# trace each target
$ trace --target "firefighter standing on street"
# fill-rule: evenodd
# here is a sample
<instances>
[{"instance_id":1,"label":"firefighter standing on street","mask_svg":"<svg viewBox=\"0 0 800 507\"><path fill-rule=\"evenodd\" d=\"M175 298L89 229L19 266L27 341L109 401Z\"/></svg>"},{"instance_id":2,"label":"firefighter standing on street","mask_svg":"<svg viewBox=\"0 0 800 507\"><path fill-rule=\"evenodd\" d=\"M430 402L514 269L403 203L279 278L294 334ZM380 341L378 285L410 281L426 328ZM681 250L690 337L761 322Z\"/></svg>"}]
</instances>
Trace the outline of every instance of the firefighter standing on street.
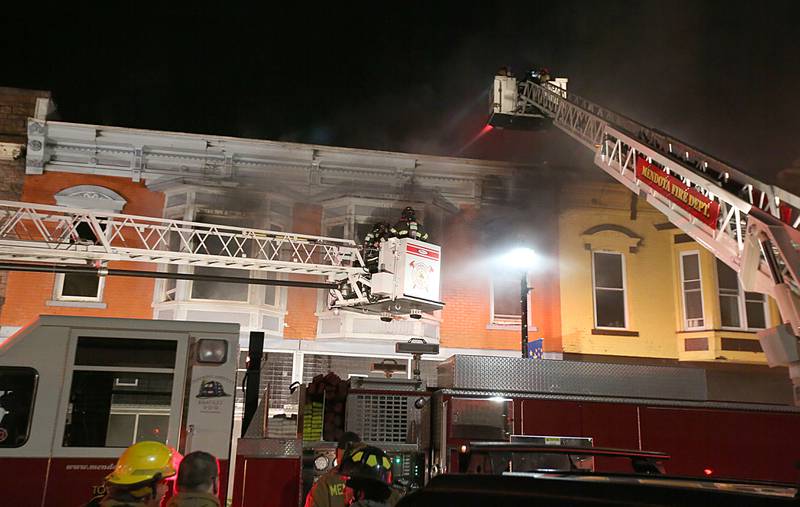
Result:
<instances>
[{"instance_id":1,"label":"firefighter standing on street","mask_svg":"<svg viewBox=\"0 0 800 507\"><path fill-rule=\"evenodd\" d=\"M176 481L177 494L168 500L167 507L220 507L220 502L218 497L219 487L219 466L216 458L207 452L196 451L186 455L181 462Z\"/></svg>"},{"instance_id":2,"label":"firefighter standing on street","mask_svg":"<svg viewBox=\"0 0 800 507\"><path fill-rule=\"evenodd\" d=\"M364 446L356 449L345 457L339 471L346 479L346 485L352 498L351 507L388 507L394 504L390 500L392 493L391 485L392 481L391 470L391 462L385 452L374 446Z\"/></svg>"},{"instance_id":3,"label":"firefighter standing on street","mask_svg":"<svg viewBox=\"0 0 800 507\"><path fill-rule=\"evenodd\" d=\"M306 498L305 507L345 507L345 483L339 472L340 466L346 459L351 450L359 445L361 441L359 436L352 432L345 432L339 440L337 444L336 455L337 468L333 469L321 476L313 485Z\"/></svg>"},{"instance_id":4,"label":"firefighter standing on street","mask_svg":"<svg viewBox=\"0 0 800 507\"><path fill-rule=\"evenodd\" d=\"M391 229L391 233L400 239L409 238L424 241L428 241L429 237L428 233L424 229L422 224L417 221L415 211L412 207L405 207L401 214L401 220Z\"/></svg>"},{"instance_id":5,"label":"firefighter standing on street","mask_svg":"<svg viewBox=\"0 0 800 507\"><path fill-rule=\"evenodd\" d=\"M115 468L104 480L106 493L104 497L90 501L88 506L115 507L159 507L169 488L166 479L175 476L177 472L175 464L180 458L176 451L159 442L143 441L135 444L126 449L117 461Z\"/></svg>"}]
</instances>

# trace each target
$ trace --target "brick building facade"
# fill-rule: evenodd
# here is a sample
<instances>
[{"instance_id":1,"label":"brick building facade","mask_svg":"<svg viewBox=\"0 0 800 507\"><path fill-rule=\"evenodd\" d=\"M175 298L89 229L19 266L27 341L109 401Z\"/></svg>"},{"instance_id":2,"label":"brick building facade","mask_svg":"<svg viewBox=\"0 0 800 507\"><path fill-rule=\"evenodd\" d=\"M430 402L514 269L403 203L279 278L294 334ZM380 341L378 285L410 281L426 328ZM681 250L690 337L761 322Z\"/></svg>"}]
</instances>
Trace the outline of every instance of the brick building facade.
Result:
<instances>
[{"instance_id":1,"label":"brick building facade","mask_svg":"<svg viewBox=\"0 0 800 507\"><path fill-rule=\"evenodd\" d=\"M369 374L372 362L395 357L394 342L420 336L440 344L443 353L427 362L424 372L434 376L434 361L456 353L518 355L520 341L519 276L493 261L514 246L532 246L540 256L540 264L528 274L530 339L542 338L546 358L580 357L761 365L766 363L754 333L779 319L773 302L745 291L709 253L673 227L648 204L632 200L629 191L597 174L496 162L64 123L38 116L30 120L28 143L41 142L41 150L28 150L26 161L7 162L3 170L25 180L7 195L26 201L110 210L133 214L360 240L376 220L396 221L403 206L413 205L443 253L442 292L445 309L420 319L383 323L376 317L328 310L324 290L111 277L101 282L67 276L35 273L10 273L6 293L8 303L0 311L0 337L7 336L40 314L97 315L142 318L238 322L244 347L249 330L265 331L274 382L309 379L314 374L333 367L341 374ZM165 269L219 274L221 268L161 267ZM153 269L152 265L113 262L110 267Z\"/></svg>"}]
</instances>

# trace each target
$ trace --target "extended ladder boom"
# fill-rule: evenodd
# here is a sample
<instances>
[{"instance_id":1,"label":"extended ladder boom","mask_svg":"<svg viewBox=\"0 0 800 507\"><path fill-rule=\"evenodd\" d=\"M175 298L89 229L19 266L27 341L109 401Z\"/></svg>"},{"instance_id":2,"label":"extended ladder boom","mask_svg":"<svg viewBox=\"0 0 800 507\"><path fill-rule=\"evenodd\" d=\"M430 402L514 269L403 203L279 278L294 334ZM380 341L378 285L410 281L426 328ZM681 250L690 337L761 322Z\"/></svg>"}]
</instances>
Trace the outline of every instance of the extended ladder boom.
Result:
<instances>
[{"instance_id":1,"label":"extended ladder boom","mask_svg":"<svg viewBox=\"0 0 800 507\"><path fill-rule=\"evenodd\" d=\"M41 264L54 265L53 271L88 272L74 265L92 266L98 275L145 276L159 277L159 273L128 270L108 270L107 263L111 261L128 261L170 265L198 266L290 274L325 276L327 283L291 281L287 285L331 288L329 302L331 307L379 315L390 320L394 315L421 318L422 313L441 309L443 304L438 301L440 250L437 246L408 239L383 242L380 249L382 264L392 268L379 273L370 272L358 246L351 240L124 214L21 202L0 201L0 260L17 264L3 264L0 268L41 271ZM404 286L411 277L399 262L408 252L422 259L410 263L411 268L425 266L426 292ZM232 272L235 283L248 283L248 277L237 276ZM183 279L197 279L198 275L188 273ZM217 282L232 277L210 276ZM167 273L167 278L182 278L174 273ZM376 277L381 286L374 287Z\"/></svg>"},{"instance_id":2,"label":"extended ladder boom","mask_svg":"<svg viewBox=\"0 0 800 507\"><path fill-rule=\"evenodd\" d=\"M168 265L177 264L324 276L332 281L344 278L351 274L366 272L359 250L353 241L340 239L150 217L137 216L31 203L0 201L0 260L58 264L104 263L110 261L134 261Z\"/></svg>"},{"instance_id":3,"label":"extended ladder boom","mask_svg":"<svg viewBox=\"0 0 800 507\"><path fill-rule=\"evenodd\" d=\"M569 92L563 79L544 83L528 80L518 83L512 76L495 77L492 123L510 125L515 117L548 118L558 128L594 152L594 163L665 215L671 222L737 272L746 290L764 293L774 297L786 324L758 334L770 366L788 365L795 387L795 399L800 404L800 357L797 337L800 332L800 230L800 198L780 188L767 184L688 144Z\"/></svg>"}]
</instances>

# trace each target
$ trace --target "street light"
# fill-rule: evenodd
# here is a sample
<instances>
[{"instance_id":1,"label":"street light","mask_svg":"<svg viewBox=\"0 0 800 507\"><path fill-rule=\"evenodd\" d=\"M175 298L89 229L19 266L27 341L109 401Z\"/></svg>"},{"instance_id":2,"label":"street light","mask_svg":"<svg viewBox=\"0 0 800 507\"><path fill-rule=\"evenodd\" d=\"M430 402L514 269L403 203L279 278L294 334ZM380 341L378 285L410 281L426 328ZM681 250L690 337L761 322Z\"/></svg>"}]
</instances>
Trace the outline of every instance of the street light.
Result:
<instances>
[{"instance_id":1,"label":"street light","mask_svg":"<svg viewBox=\"0 0 800 507\"><path fill-rule=\"evenodd\" d=\"M520 286L521 329L521 350L523 359L528 357L528 296L531 289L528 285L527 280L529 271L537 265L538 261L538 256L532 249L525 247L518 247L513 249L501 257L501 262L508 268L521 271Z\"/></svg>"}]
</instances>

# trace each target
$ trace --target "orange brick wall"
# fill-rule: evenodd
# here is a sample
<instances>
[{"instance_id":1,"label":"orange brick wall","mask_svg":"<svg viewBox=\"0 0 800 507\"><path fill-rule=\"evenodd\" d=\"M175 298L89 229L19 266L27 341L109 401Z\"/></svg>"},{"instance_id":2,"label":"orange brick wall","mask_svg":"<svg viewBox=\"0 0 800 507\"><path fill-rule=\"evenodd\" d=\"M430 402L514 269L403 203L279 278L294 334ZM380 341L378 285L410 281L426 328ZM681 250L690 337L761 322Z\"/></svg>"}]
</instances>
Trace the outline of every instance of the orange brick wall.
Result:
<instances>
[{"instance_id":1,"label":"orange brick wall","mask_svg":"<svg viewBox=\"0 0 800 507\"><path fill-rule=\"evenodd\" d=\"M0 326L19 326L31 321L41 314L99 316L137 318L152 318L152 302L155 280L138 278L110 277L106 279L102 302L107 304L107 309L80 308L47 306L45 302L52 299L55 275L51 274L9 272L6 296L7 302L0 313ZM22 201L55 204L54 195L64 189L78 185L96 185L106 187L120 194L128 202L122 212L135 215L161 216L164 203L163 193L148 190L143 183L134 183L130 179L67 173L48 173L38 176L26 176L22 193ZM125 262L114 262L110 268L152 270L153 264Z\"/></svg>"},{"instance_id":2,"label":"orange brick wall","mask_svg":"<svg viewBox=\"0 0 800 507\"><path fill-rule=\"evenodd\" d=\"M285 321L284 337L292 339L312 339L316 336L317 328L317 319L316 315L318 296L318 290L303 288L287 288L287 310ZM292 232L302 234L321 235L322 208L316 205L296 204L293 210L293 223ZM308 275L294 275L289 278L293 280L320 281L320 278Z\"/></svg>"},{"instance_id":3,"label":"orange brick wall","mask_svg":"<svg viewBox=\"0 0 800 507\"><path fill-rule=\"evenodd\" d=\"M479 228L473 224L479 212L471 208L465 208L449 221L445 234L441 241L443 253L443 274L442 281L444 306L440 334L440 344L445 347L520 350L520 328L504 329L491 329L490 300L490 270L482 261L487 257L480 242L476 241ZM562 352L561 342L558 273L548 266L531 275L531 284L534 288L531 301L531 323L540 330L529 332L529 340L544 337L545 351ZM544 257L550 258L558 252L539 252ZM549 235L555 232L554 226L544 232ZM555 239L549 244L558 243Z\"/></svg>"}]
</instances>

